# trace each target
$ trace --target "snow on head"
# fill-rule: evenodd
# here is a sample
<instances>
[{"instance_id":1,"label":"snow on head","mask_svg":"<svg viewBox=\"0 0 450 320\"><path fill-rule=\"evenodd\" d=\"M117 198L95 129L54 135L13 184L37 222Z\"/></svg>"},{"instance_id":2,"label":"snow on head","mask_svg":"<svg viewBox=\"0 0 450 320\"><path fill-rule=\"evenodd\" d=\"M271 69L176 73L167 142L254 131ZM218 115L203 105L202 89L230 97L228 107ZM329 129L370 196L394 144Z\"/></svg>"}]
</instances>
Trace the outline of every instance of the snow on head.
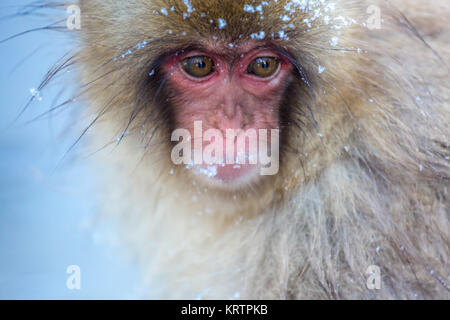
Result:
<instances>
[{"instance_id":1,"label":"snow on head","mask_svg":"<svg viewBox=\"0 0 450 320\"><path fill-rule=\"evenodd\" d=\"M226 27L227 25L227 21L225 19L221 18L218 19L219 25L218 24L219 29L222 29Z\"/></svg>"}]
</instances>

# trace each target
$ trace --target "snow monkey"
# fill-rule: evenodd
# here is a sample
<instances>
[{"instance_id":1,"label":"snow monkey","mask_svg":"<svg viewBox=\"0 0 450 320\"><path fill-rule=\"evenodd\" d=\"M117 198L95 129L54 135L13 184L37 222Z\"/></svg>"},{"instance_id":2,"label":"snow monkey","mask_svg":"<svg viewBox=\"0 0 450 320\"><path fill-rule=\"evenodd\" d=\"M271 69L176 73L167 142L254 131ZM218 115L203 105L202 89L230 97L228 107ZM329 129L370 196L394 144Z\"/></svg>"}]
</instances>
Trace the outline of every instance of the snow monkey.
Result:
<instances>
[{"instance_id":1,"label":"snow monkey","mask_svg":"<svg viewBox=\"0 0 450 320\"><path fill-rule=\"evenodd\" d=\"M149 297L167 298L334 299L395 299L450 298L449 241L449 69L450 5L448 1L380 0L82 0L75 4L80 8L80 28L68 33L75 39L74 54L54 70L77 69L79 88L77 98L85 113L95 118L89 127L90 143L103 149L94 155L104 186L100 191L105 215L120 220L124 230L122 238L136 254L149 287ZM250 163L255 154L250 148L252 138L257 138L259 151L266 144L265 155L274 163ZM208 163L202 156L214 144L214 157L227 154L227 162ZM75 3L49 3L61 9ZM193 162L176 160L194 159L200 147L200 158ZM275 172L262 174L271 164Z\"/></svg>"}]
</instances>

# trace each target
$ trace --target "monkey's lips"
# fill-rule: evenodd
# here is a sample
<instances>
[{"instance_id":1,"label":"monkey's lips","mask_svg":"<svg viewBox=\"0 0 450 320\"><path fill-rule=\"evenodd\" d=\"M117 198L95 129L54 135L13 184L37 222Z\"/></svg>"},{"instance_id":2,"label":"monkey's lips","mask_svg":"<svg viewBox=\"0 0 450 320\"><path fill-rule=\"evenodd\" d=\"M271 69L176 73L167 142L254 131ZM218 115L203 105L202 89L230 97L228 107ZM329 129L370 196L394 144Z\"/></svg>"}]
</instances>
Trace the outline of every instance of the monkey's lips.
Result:
<instances>
[{"instance_id":1,"label":"monkey's lips","mask_svg":"<svg viewBox=\"0 0 450 320\"><path fill-rule=\"evenodd\" d=\"M235 183L238 184L248 182L256 178L259 174L259 166L251 164L218 164L213 165L204 165L198 166L193 168L194 173L201 175L213 180L227 184L231 184Z\"/></svg>"},{"instance_id":2,"label":"monkey's lips","mask_svg":"<svg viewBox=\"0 0 450 320\"><path fill-rule=\"evenodd\" d=\"M251 176L258 174L258 170L259 166L258 165L244 164L235 164L231 165L227 164L223 166L218 166L217 170L217 174L215 178L228 183L247 178L251 178Z\"/></svg>"},{"instance_id":3,"label":"monkey's lips","mask_svg":"<svg viewBox=\"0 0 450 320\"><path fill-rule=\"evenodd\" d=\"M225 182L231 182L237 179L242 178L249 174L250 174L257 169L257 165L250 165L246 164L242 165L238 164L239 165L229 165L219 166L217 172L216 178L221 180Z\"/></svg>"},{"instance_id":4,"label":"monkey's lips","mask_svg":"<svg viewBox=\"0 0 450 320\"><path fill-rule=\"evenodd\" d=\"M259 174L260 165L258 164L251 163L249 159L257 159L257 153L256 155L248 151L248 144L246 144L244 148L239 149L235 143L232 146L230 150L224 142L223 147L225 152L222 160L209 165L204 162L202 164L192 167L195 173L205 177L216 182L220 182L230 186L234 184L240 184L255 180ZM226 154L232 154L234 161L226 161ZM210 143L206 143L202 146L205 148ZM238 155L242 156L238 161Z\"/></svg>"},{"instance_id":5,"label":"monkey's lips","mask_svg":"<svg viewBox=\"0 0 450 320\"><path fill-rule=\"evenodd\" d=\"M216 135L211 140L211 134L204 134L209 140L203 140L200 144L196 139L191 146L191 164L186 167L208 183L219 184L227 187L232 187L244 185L252 182L256 182L261 175L274 175L278 171L268 174L266 168L272 166L273 160L278 164L278 158L271 159L273 154L278 154L278 152L271 152L272 148L276 148L279 145L270 143L279 139L273 139L272 135L267 136L267 129L246 128L246 131L242 130L237 133L225 134L215 131ZM261 133L256 130L262 130Z\"/></svg>"}]
</instances>

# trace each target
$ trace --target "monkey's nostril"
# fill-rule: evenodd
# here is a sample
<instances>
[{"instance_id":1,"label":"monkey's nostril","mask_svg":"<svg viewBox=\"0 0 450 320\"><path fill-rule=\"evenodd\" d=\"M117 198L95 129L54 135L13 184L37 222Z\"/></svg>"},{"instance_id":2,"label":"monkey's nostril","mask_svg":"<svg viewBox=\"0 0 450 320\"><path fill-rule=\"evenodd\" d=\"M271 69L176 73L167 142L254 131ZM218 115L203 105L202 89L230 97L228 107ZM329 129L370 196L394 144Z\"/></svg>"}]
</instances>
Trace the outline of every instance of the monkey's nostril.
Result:
<instances>
[{"instance_id":1,"label":"monkey's nostril","mask_svg":"<svg viewBox=\"0 0 450 320\"><path fill-rule=\"evenodd\" d=\"M241 108L237 105L231 104L225 104L223 107L223 112L227 118L232 119L236 116L237 111L237 108Z\"/></svg>"}]
</instances>

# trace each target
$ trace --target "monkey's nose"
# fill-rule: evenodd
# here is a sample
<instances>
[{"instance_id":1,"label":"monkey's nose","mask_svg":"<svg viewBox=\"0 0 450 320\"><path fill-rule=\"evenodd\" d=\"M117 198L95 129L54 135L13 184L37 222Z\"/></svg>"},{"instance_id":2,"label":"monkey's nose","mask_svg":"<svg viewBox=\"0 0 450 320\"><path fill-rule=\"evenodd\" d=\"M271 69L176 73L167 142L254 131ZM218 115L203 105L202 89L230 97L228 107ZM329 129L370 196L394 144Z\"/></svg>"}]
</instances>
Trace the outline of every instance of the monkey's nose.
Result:
<instances>
[{"instance_id":1,"label":"monkey's nose","mask_svg":"<svg viewBox=\"0 0 450 320\"><path fill-rule=\"evenodd\" d=\"M245 115L242 109L241 105L233 103L226 103L228 104L223 104L219 107L218 114L218 119L217 119L219 130L233 129L241 129L249 122L245 119Z\"/></svg>"},{"instance_id":2,"label":"monkey's nose","mask_svg":"<svg viewBox=\"0 0 450 320\"><path fill-rule=\"evenodd\" d=\"M240 105L232 103L227 103L223 105L222 104L222 109L223 113L228 119L232 119L235 118L238 111L241 108Z\"/></svg>"}]
</instances>

